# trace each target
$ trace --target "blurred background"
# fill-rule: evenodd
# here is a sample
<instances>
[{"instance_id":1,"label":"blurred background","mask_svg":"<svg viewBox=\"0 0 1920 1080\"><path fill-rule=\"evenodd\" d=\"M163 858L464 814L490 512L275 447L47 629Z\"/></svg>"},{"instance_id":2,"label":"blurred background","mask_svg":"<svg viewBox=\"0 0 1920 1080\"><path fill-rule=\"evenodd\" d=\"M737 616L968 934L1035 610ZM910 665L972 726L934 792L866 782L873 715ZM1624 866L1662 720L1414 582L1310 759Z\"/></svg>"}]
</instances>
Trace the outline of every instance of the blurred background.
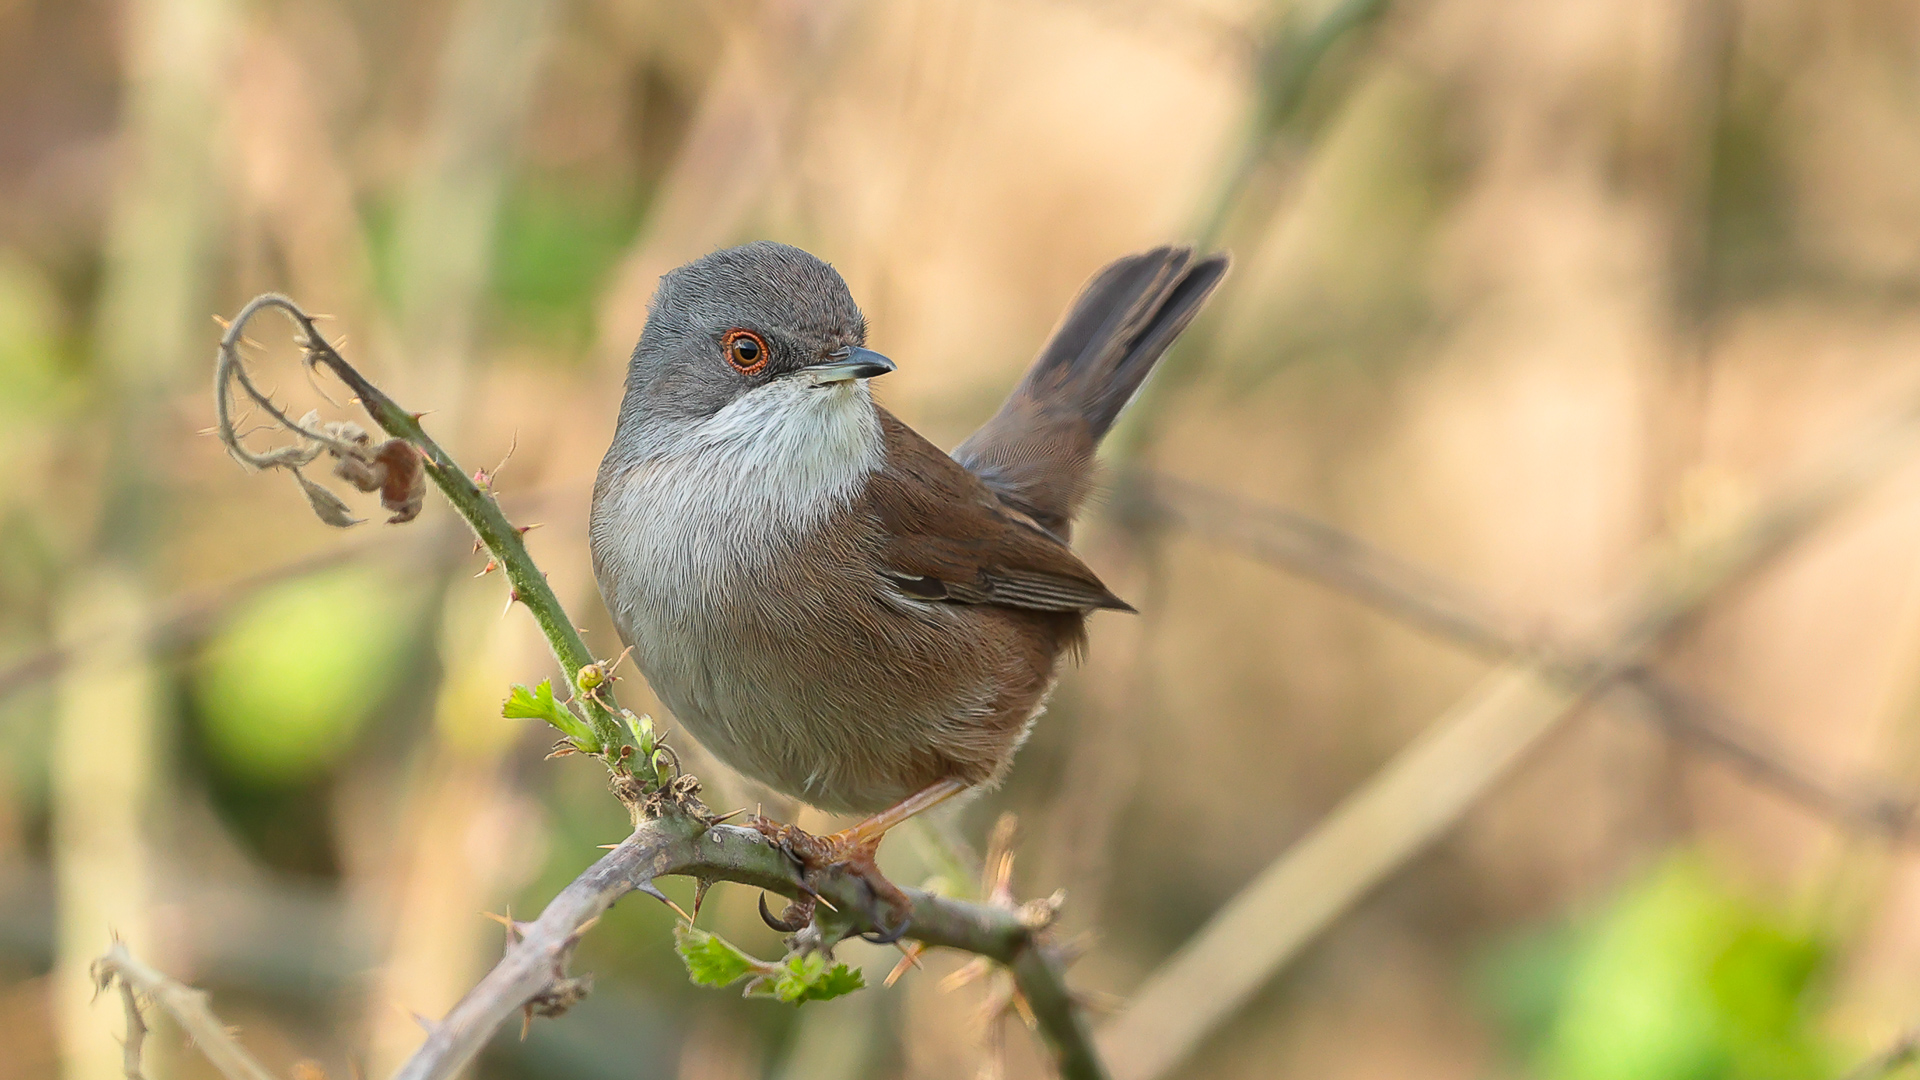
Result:
<instances>
[{"instance_id":1,"label":"blurred background","mask_svg":"<svg viewBox=\"0 0 1920 1080\"><path fill-rule=\"evenodd\" d=\"M502 933L481 911L531 913L627 830L594 762L544 759L552 733L497 715L508 684L553 673L539 635L436 493L414 524L325 528L284 477L246 474L207 436L216 322L262 290L292 294L468 468L495 468L502 501L598 652L619 651L586 565L586 502L654 280L714 247L765 236L806 246L842 270L898 372L875 385L884 404L948 447L993 411L1081 281L1111 257L1173 239L1232 249L1237 270L1112 441L1116 478L1143 468L1326 520L1453 580L1527 637L1590 646L1656 555L1832 452L1920 383L1920 7L1903 0L914 0L0 0L0 1080L121 1076L117 1002L90 1003L86 966L118 932L142 958L199 987L272 1070L311 1060L333 1077L386 1076L499 953ZM1606 699L1566 720L1450 828L1285 965L1181 1067L1193 1075L1684 1080L1835 1077L1920 1019L1920 871L1903 831L1818 811ZM945 823L977 848L1001 811L1020 813L1019 895L1067 889L1066 930L1088 935L1075 985L1124 998L1259 872L1483 677L1489 661L1198 533L1139 525L1118 480L1078 545L1140 617L1102 616L1005 787ZM1860 800L1920 790L1920 471L1904 461L1795 547L1708 603L1658 655L1662 675L1723 709L1794 768ZM478 1076L723 1080L1047 1075L1043 1056L1018 1024L990 1054L980 984L943 989L957 956L878 988L897 953L849 944L874 989L800 1010L690 986L672 950L670 910L631 896L580 947L595 993L570 1015L497 1038ZM349 417L304 378L272 317L254 324L258 377L295 405ZM763 956L779 953L746 888L719 886L701 920ZM717 810L771 801L677 738ZM165 1022L149 1044L150 1077L213 1076ZM910 883L938 865L902 833L886 865ZM620 697L671 722L633 676Z\"/></svg>"}]
</instances>

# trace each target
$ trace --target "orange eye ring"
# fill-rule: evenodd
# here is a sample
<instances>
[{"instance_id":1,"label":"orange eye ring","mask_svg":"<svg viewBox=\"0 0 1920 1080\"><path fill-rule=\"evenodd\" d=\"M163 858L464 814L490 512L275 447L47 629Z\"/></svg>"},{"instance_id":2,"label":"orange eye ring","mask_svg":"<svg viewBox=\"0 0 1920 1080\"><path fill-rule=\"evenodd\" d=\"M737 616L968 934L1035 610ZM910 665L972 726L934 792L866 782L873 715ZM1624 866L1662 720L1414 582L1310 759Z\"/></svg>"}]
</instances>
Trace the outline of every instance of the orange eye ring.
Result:
<instances>
[{"instance_id":1,"label":"orange eye ring","mask_svg":"<svg viewBox=\"0 0 1920 1080\"><path fill-rule=\"evenodd\" d=\"M764 339L753 331L742 329L734 329L726 332L721 339L721 346L730 365L743 375L756 375L766 368L770 360L770 351Z\"/></svg>"}]
</instances>

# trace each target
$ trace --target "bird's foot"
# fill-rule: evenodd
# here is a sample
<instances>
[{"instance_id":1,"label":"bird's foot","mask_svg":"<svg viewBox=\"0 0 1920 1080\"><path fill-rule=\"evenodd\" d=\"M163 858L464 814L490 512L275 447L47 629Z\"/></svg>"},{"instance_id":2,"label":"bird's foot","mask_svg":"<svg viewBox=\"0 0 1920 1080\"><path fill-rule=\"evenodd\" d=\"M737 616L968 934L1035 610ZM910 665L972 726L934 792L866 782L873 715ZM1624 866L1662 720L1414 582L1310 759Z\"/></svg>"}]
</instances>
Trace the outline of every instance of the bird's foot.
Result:
<instances>
[{"instance_id":1,"label":"bird's foot","mask_svg":"<svg viewBox=\"0 0 1920 1080\"><path fill-rule=\"evenodd\" d=\"M816 903L821 902L816 883L824 883L826 874L845 873L864 885L867 918L873 929L860 936L878 944L893 944L909 929L913 901L879 871L875 859L879 844L891 828L965 790L969 784L959 779L944 779L935 782L898 803L842 831L818 837L792 826L757 817L749 823L773 845L786 853L801 870L802 887L809 892L789 906L778 921L762 908L763 918L775 929L791 933L811 921Z\"/></svg>"},{"instance_id":2,"label":"bird's foot","mask_svg":"<svg viewBox=\"0 0 1920 1080\"><path fill-rule=\"evenodd\" d=\"M876 929L860 934L866 940L885 945L897 941L911 925L912 899L879 871L875 856L884 832L875 834L858 826L825 836L816 836L794 826L756 817L748 823L797 865L805 894L790 904L776 919L761 900L761 917L771 927L784 933L795 933L811 922L819 903L831 907L816 890L834 875L845 875L862 884L868 923Z\"/></svg>"}]
</instances>

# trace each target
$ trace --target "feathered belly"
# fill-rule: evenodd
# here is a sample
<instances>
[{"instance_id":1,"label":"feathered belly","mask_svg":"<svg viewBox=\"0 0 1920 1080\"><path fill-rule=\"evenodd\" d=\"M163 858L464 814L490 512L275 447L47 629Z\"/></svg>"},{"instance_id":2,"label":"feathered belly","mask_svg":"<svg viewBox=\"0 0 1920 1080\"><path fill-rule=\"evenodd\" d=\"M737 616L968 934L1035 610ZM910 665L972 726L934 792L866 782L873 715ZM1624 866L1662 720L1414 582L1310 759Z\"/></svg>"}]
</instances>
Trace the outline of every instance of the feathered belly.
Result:
<instances>
[{"instance_id":1,"label":"feathered belly","mask_svg":"<svg viewBox=\"0 0 1920 1080\"><path fill-rule=\"evenodd\" d=\"M722 760L746 775L826 810L867 812L885 807L956 770L956 760L976 756L967 749L990 727L999 694L992 678L960 683L944 675L939 638L929 637L922 647L885 639L851 613L875 601L843 586L811 595L812 603L786 604L761 593L750 603L713 598L704 603L682 603L679 596L637 606L623 631L655 691L683 725ZM944 644L966 652L964 627Z\"/></svg>"},{"instance_id":2,"label":"feathered belly","mask_svg":"<svg viewBox=\"0 0 1920 1080\"><path fill-rule=\"evenodd\" d=\"M862 443L833 426L851 416L861 424L874 422L870 402L851 396L864 413L836 413L809 428L788 421L757 429L754 438L691 448L683 455L603 465L592 514L594 569L613 619L656 693L684 727L730 766L783 792L835 812L879 810L941 779L985 782L1001 774L1051 683L1054 635L1027 623L1066 616L924 601L903 594L875 568L879 524L858 507L857 497L881 461L878 442ZM822 451L839 441L862 451ZM791 438L794 445L769 448L768 440Z\"/></svg>"},{"instance_id":3,"label":"feathered belly","mask_svg":"<svg viewBox=\"0 0 1920 1080\"><path fill-rule=\"evenodd\" d=\"M859 523L839 517L807 531L759 531L747 551L723 538L742 536L741 521L717 522L696 511L667 527L657 514L637 523L625 538L629 557L597 560L596 572L616 625L656 694L685 728L729 766L777 790L831 811L866 812L881 809L950 774L986 780L1005 751L987 754L989 737L1011 665L968 612L947 605L911 604L891 592L878 574L862 568Z\"/></svg>"}]
</instances>

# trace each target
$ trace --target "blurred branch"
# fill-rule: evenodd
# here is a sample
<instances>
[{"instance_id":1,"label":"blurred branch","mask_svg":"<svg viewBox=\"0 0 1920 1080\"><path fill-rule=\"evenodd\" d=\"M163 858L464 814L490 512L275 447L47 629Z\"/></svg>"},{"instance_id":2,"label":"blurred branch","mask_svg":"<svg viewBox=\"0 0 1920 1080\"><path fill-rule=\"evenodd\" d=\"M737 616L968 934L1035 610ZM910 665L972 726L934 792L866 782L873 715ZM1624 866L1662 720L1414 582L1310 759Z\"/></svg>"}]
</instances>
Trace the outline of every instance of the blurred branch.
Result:
<instances>
[{"instance_id":1,"label":"blurred branch","mask_svg":"<svg viewBox=\"0 0 1920 1080\"><path fill-rule=\"evenodd\" d=\"M144 621L104 630L104 636L128 635L145 645L149 651L164 651L204 631L212 621L235 604L271 585L308 576L397 545L400 534L385 533L292 560L226 583L175 596L156 606L160 609ZM72 660L74 650L66 646L51 646L17 658L0 667L0 701L60 674ZM408 552L433 552L450 557L459 553L452 545L459 538L454 528L433 527L423 533L404 536Z\"/></svg>"},{"instance_id":2,"label":"blurred branch","mask_svg":"<svg viewBox=\"0 0 1920 1080\"><path fill-rule=\"evenodd\" d=\"M103 560L66 591L59 615L58 638L75 656L58 687L56 721L48 735L48 854L55 884L54 965L64 1070L75 1076L108 1076L117 1066L87 992L87 976L104 931L111 929L135 941L151 940L155 928L152 912L154 808L166 806L163 774L157 767L164 723L157 671L147 651L128 641L102 640L97 628L141 620L148 606L135 576L123 567Z\"/></svg>"},{"instance_id":3,"label":"blurred branch","mask_svg":"<svg viewBox=\"0 0 1920 1080\"><path fill-rule=\"evenodd\" d=\"M560 5L551 0L464 0L454 6L438 70L419 161L396 221L400 344L413 364L427 376L426 389L437 407L459 418L468 380L462 377L474 352L476 317L484 296L513 151L531 108L542 59L553 36Z\"/></svg>"},{"instance_id":4,"label":"blurred branch","mask_svg":"<svg viewBox=\"0 0 1920 1080\"><path fill-rule=\"evenodd\" d=\"M125 1051L125 1067L128 1080L140 1079L140 1044L145 1031L134 996L135 991L170 1014L222 1076L230 1080L274 1080L274 1076L250 1056L212 1012L205 992L180 984L134 958L123 942L116 941L107 953L93 963L93 979L97 991L109 990L117 980L123 990L128 1018L128 1035Z\"/></svg>"},{"instance_id":5,"label":"blurred branch","mask_svg":"<svg viewBox=\"0 0 1920 1080\"><path fill-rule=\"evenodd\" d=\"M1171 525L1214 542L1224 544L1353 597L1401 621L1495 659L1534 653L1536 646L1461 589L1330 524L1295 510L1245 502L1207 488L1144 470L1134 470L1122 478L1113 495L1113 514L1131 530L1139 532Z\"/></svg>"},{"instance_id":6,"label":"blurred branch","mask_svg":"<svg viewBox=\"0 0 1920 1080\"><path fill-rule=\"evenodd\" d=\"M0 702L23 689L56 677L66 668L72 657L72 652L64 647L52 646L19 657L0 668Z\"/></svg>"},{"instance_id":7,"label":"blurred branch","mask_svg":"<svg viewBox=\"0 0 1920 1080\"><path fill-rule=\"evenodd\" d=\"M1229 54L1243 55L1257 51L1256 32L1248 19L1214 11L1200 5L1164 3L1160 0L1055 0L1062 5L1076 8L1106 25L1163 44L1175 37L1185 37L1205 45L1214 55Z\"/></svg>"},{"instance_id":8,"label":"blurred branch","mask_svg":"<svg viewBox=\"0 0 1920 1080\"><path fill-rule=\"evenodd\" d=\"M1894 842L1913 844L1916 838L1916 807L1913 799L1871 791L1865 794L1832 785L1810 776L1788 761L1786 754L1761 744L1749 725L1718 704L1685 690L1644 667L1628 673L1617 685L1635 695L1646 708L1639 711L1660 721L1670 735L1719 758L1755 782L1768 787L1810 811L1859 830L1876 833Z\"/></svg>"},{"instance_id":9,"label":"blurred branch","mask_svg":"<svg viewBox=\"0 0 1920 1080\"><path fill-rule=\"evenodd\" d=\"M1263 32L1254 59L1256 90L1255 105L1221 178L1195 217L1195 246L1203 251L1220 244L1230 219L1260 169L1298 117L1315 79L1340 45L1369 30L1388 14L1394 0L1336 0L1319 19L1303 24L1297 5L1288 5L1277 23ZM1184 342L1169 350L1108 441L1108 453L1116 460L1138 459L1153 444L1169 407L1194 380L1206 351L1205 340L1190 333Z\"/></svg>"},{"instance_id":10,"label":"blurred branch","mask_svg":"<svg viewBox=\"0 0 1920 1080\"><path fill-rule=\"evenodd\" d=\"M327 1002L362 982L366 971L378 965L373 928L366 923L363 911L344 901L336 891L288 880L224 877L156 858L151 903L172 913L166 925L168 954L190 958L195 971L211 982L248 988L287 999ZM42 968L51 958L56 930L55 887L51 868L44 864L16 863L0 870L0 953L11 963ZM170 851L193 845L193 831L206 824L189 818L175 835L186 835Z\"/></svg>"},{"instance_id":11,"label":"blurred branch","mask_svg":"<svg viewBox=\"0 0 1920 1080\"><path fill-rule=\"evenodd\" d=\"M1265 209L1245 207L1249 188L1288 133L1301 130L1294 122L1317 78L1342 44L1359 39L1389 11L1392 0L1336 0L1314 4L1310 14L1297 4L1273 5L1281 13L1248 33L1255 85L1253 107L1231 148L1214 187L1193 214L1196 243L1203 250L1218 245L1236 210L1245 218L1259 216ZM1119 655L1105 649L1101 663L1120 675L1105 690L1116 706L1093 711L1100 730L1081 737L1053 800L1048 848L1055 871L1068 873L1076 895L1096 909L1110 874L1104 858L1128 797L1139 780L1138 765L1124 751L1136 741L1139 717L1151 714L1158 694L1152 665L1129 661L1151 653L1161 626L1149 618L1121 632ZM1142 460L1149 453L1175 402L1195 383L1212 348L1205 320L1174 344L1104 444L1103 453L1116 461ZM1149 601L1167 589L1164 559L1156 544L1139 541L1128 554L1138 569L1134 591ZM1353 83L1349 81L1327 96L1338 97Z\"/></svg>"},{"instance_id":12,"label":"blurred branch","mask_svg":"<svg viewBox=\"0 0 1920 1080\"><path fill-rule=\"evenodd\" d=\"M1843 1075L1842 1080L1876 1080L1920 1059L1920 1028L1911 1028L1898 1037L1892 1044Z\"/></svg>"},{"instance_id":13,"label":"blurred branch","mask_svg":"<svg viewBox=\"0 0 1920 1080\"><path fill-rule=\"evenodd\" d=\"M158 605L159 611L144 622L113 628L104 633L131 635L153 652L165 651L205 631L215 619L236 604L270 586L389 551L403 558L425 555L452 559L464 553L464 547L454 547L462 532L458 526L435 526L416 534L385 532L317 553L292 559L279 565L189 593L178 594ZM0 702L39 683L57 677L71 661L74 649L56 645L31 652L0 665ZM520 492L505 498L518 511L544 506L573 490L564 484Z\"/></svg>"},{"instance_id":14,"label":"blurred branch","mask_svg":"<svg viewBox=\"0 0 1920 1080\"><path fill-rule=\"evenodd\" d=\"M1335 48L1356 32L1367 29L1387 12L1393 0L1338 0L1322 17L1303 28L1298 22L1298 7L1290 4L1278 26L1267 34L1255 54L1256 106L1235 159L1202 214L1196 236L1202 249L1217 243L1225 229L1227 218L1261 164L1267 159L1287 126L1297 117L1313 79Z\"/></svg>"},{"instance_id":15,"label":"blurred branch","mask_svg":"<svg viewBox=\"0 0 1920 1080\"><path fill-rule=\"evenodd\" d=\"M143 1080L141 1068L144 1045L148 1029L141 1014L135 992L131 984L123 979L119 987L127 1032L123 1038L123 1067L127 1080Z\"/></svg>"},{"instance_id":16,"label":"blurred branch","mask_svg":"<svg viewBox=\"0 0 1920 1080\"><path fill-rule=\"evenodd\" d=\"M1334 526L1290 509L1250 504L1187 482L1139 471L1128 477L1116 498L1116 512L1131 529L1175 525L1196 536L1228 545L1357 599L1394 618L1493 659L1529 663L1554 681L1573 684L1586 678L1598 660L1530 640L1456 585L1407 563ZM1612 688L1632 697L1636 715L1657 721L1669 735L1715 755L1744 774L1817 814L1906 843L1914 840L1915 808L1911 800L1875 795L1861 796L1825 783L1790 763L1786 754L1762 744L1753 726L1719 705L1677 685L1643 665L1624 672Z\"/></svg>"},{"instance_id":17,"label":"blurred branch","mask_svg":"<svg viewBox=\"0 0 1920 1080\"><path fill-rule=\"evenodd\" d=\"M1656 566L1617 613L1609 640L1574 672L1550 675L1528 660L1509 661L1385 765L1233 899L1142 986L1125 1011L1102 1030L1097 1043L1121 1080L1151 1080L1166 1075L1308 943L1382 879L1445 832L1536 743L1598 692L1639 670L1654 647L1688 621L1710 600L1800 539L1871 482L1910 456L1920 401L1910 400L1895 416L1873 427L1825 465L1768 504L1682 546Z\"/></svg>"},{"instance_id":18,"label":"blurred branch","mask_svg":"<svg viewBox=\"0 0 1920 1080\"><path fill-rule=\"evenodd\" d=\"M765 198L770 183L790 165L788 140L795 121L825 84L825 76L842 68L837 52L846 46L844 28L856 6L841 0L761 6L757 19L731 19L716 69L731 72L728 78L710 80L672 165L650 198L644 223L609 280L598 306L594 355L624 361L646 322L647 304L658 278L674 267L730 242Z\"/></svg>"},{"instance_id":19,"label":"blurred branch","mask_svg":"<svg viewBox=\"0 0 1920 1080\"><path fill-rule=\"evenodd\" d=\"M148 870L157 816L167 814L167 776L159 750L170 727L166 699L147 651L117 641L76 648L103 626L145 621L154 549L175 500L175 479L155 458L168 419L164 406L195 349L220 221L217 162L224 156L217 102L242 12L233 0L126 0L109 6L119 64L110 207L99 251L99 279L86 347L97 423L75 423L63 440L72 448L97 445L106 452L96 482L100 497L90 534L65 556L71 572L60 590L60 644L75 651L41 738L48 744L48 845L58 890L52 1001L61 1073L73 1077L110 1075L117 1065L87 1000L86 975L102 932L111 926L137 942L150 940L154 924Z\"/></svg>"},{"instance_id":20,"label":"blurred branch","mask_svg":"<svg viewBox=\"0 0 1920 1080\"><path fill-rule=\"evenodd\" d=\"M825 934L844 936L883 929L865 912L871 905L861 881L839 874L803 882L789 859L754 829L714 824L693 796L698 787L685 777L675 785L674 800L656 799L653 818L641 821L630 836L561 891L534 922L514 924L506 957L432 1029L427 1040L396 1076L396 1080L443 1080L458 1073L515 1012L557 1015L584 994L584 981L567 973L567 963L583 932L613 903L633 890L657 896L656 878L688 875L703 882L734 881L795 899L811 891L833 906ZM930 946L953 948L988 957L1010 968L1067 1080L1091 1080L1106 1076L1064 978L1060 959L1041 941L1054 909L1045 900L1016 908L958 901L907 888L913 906L908 937Z\"/></svg>"}]
</instances>

